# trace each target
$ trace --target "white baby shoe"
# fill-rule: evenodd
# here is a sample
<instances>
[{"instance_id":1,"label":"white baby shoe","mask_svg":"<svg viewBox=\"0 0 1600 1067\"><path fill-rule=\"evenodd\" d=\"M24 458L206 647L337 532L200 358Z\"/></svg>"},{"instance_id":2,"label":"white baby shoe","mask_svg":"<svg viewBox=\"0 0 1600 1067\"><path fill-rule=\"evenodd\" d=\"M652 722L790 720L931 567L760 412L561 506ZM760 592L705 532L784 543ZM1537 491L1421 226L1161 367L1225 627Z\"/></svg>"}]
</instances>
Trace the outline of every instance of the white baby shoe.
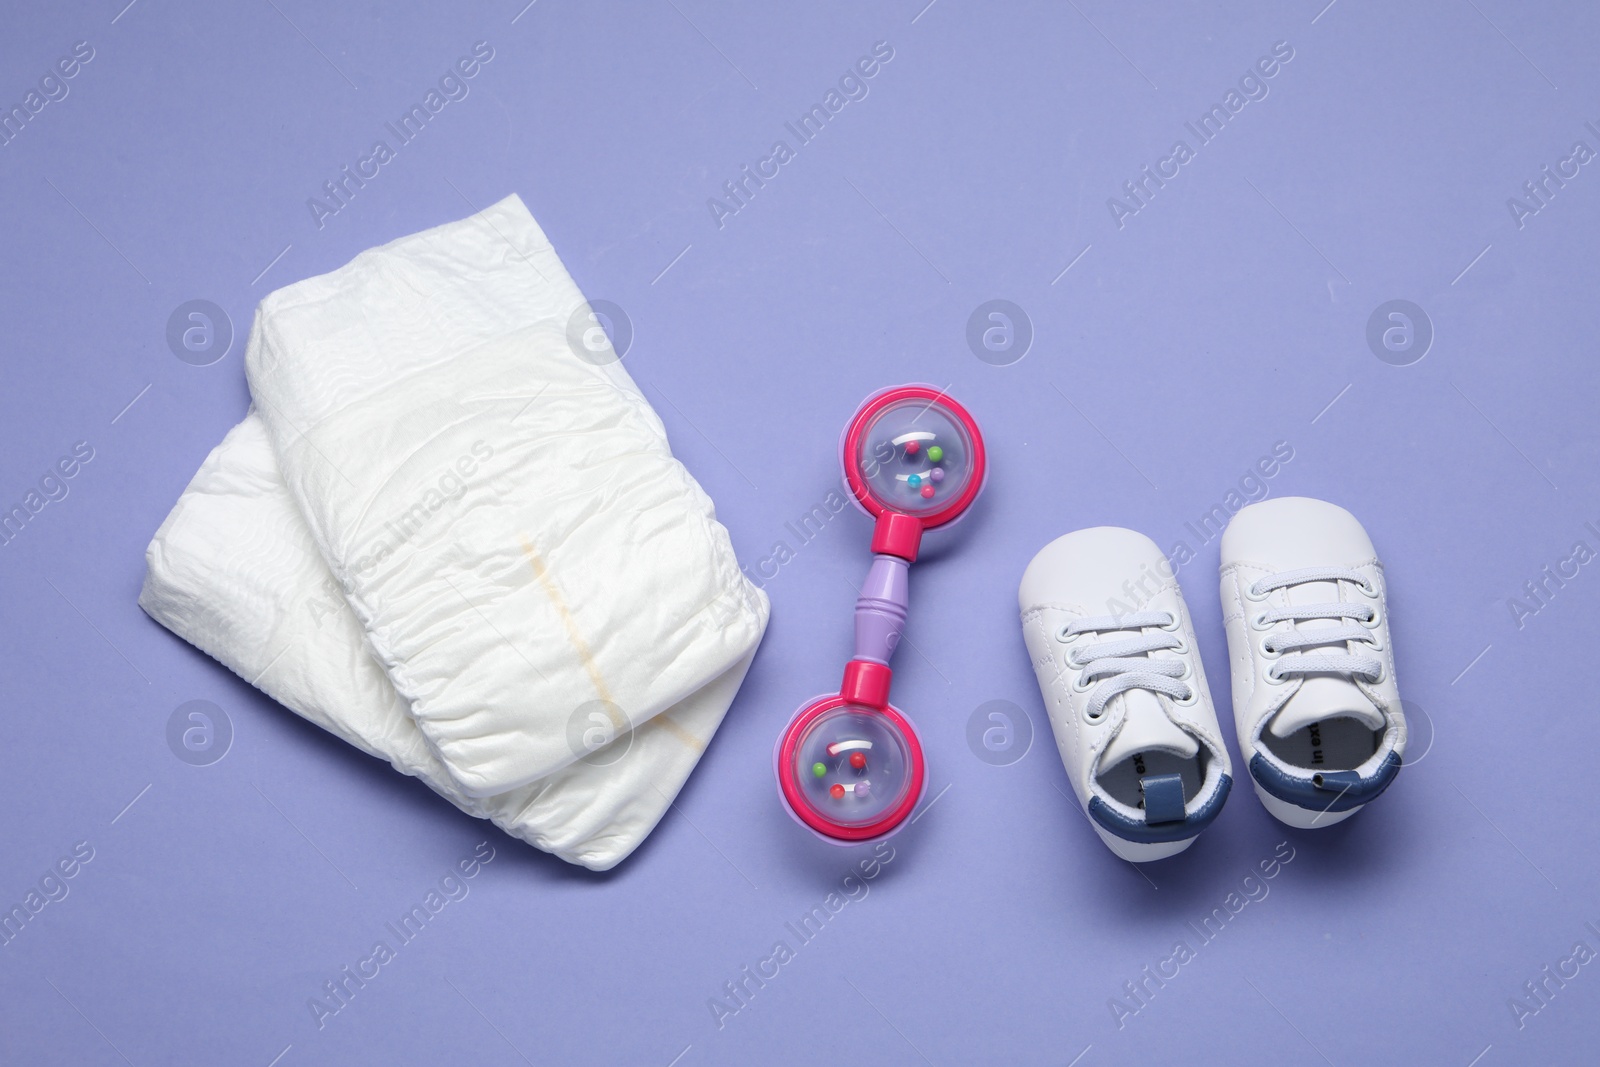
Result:
<instances>
[{"instance_id":1,"label":"white baby shoe","mask_svg":"<svg viewBox=\"0 0 1600 1067\"><path fill-rule=\"evenodd\" d=\"M1165 556L1148 537L1125 528L1101 527L1069 533L1044 547L1029 564L1020 584L1019 601L1024 635L1065 768L1097 834L1120 858L1139 862L1161 859L1185 850L1220 811L1231 786L1231 762L1222 741L1188 612Z\"/></svg>"},{"instance_id":2,"label":"white baby shoe","mask_svg":"<svg viewBox=\"0 0 1600 1067\"><path fill-rule=\"evenodd\" d=\"M1342 821L1385 790L1400 768L1406 744L1406 726L1396 685L1381 564L1366 531L1348 511L1324 501L1289 496L1247 506L1232 519L1221 541L1221 594L1232 672L1234 713L1241 752L1263 804L1280 821L1299 828L1323 827Z\"/></svg>"}]
</instances>

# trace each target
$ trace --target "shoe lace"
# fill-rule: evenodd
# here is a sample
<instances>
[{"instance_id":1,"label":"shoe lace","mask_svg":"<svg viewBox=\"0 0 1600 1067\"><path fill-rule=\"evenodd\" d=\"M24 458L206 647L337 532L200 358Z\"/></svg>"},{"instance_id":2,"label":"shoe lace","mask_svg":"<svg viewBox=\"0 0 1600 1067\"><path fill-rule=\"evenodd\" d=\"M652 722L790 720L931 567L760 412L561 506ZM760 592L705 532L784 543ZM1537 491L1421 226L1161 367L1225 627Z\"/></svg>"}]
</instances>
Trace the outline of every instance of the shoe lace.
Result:
<instances>
[{"instance_id":1,"label":"shoe lace","mask_svg":"<svg viewBox=\"0 0 1600 1067\"><path fill-rule=\"evenodd\" d=\"M1296 628L1264 637L1261 648L1270 655L1283 655L1267 672L1276 680L1311 674L1346 674L1372 682L1382 679L1382 663L1376 657L1359 653L1324 650L1317 654L1306 654L1300 650L1351 642L1377 643L1375 629L1362 623L1372 623L1378 616L1373 604L1333 601L1266 609L1257 616L1258 625L1265 627L1288 620ZM1374 589L1364 576L1346 568L1316 567L1278 573L1258 580L1249 588L1252 596L1260 598L1282 588L1318 582L1350 582L1366 590ZM1342 625L1301 630L1297 624L1312 620L1353 620Z\"/></svg>"},{"instance_id":2,"label":"shoe lace","mask_svg":"<svg viewBox=\"0 0 1600 1067\"><path fill-rule=\"evenodd\" d=\"M1175 632L1177 619L1171 612L1147 611L1128 614L1081 618L1060 628L1057 639L1066 642L1084 634L1160 628L1158 633L1142 633L1119 639L1097 641L1085 648L1071 650L1066 657L1068 667L1082 672L1078 684L1087 688L1087 683L1100 679L1094 688L1084 714L1091 721L1103 716L1105 706L1113 697L1136 688L1160 693L1182 703L1193 699L1194 690L1182 680L1189 675L1189 667L1183 660L1148 657L1151 652L1183 648L1182 638Z\"/></svg>"}]
</instances>

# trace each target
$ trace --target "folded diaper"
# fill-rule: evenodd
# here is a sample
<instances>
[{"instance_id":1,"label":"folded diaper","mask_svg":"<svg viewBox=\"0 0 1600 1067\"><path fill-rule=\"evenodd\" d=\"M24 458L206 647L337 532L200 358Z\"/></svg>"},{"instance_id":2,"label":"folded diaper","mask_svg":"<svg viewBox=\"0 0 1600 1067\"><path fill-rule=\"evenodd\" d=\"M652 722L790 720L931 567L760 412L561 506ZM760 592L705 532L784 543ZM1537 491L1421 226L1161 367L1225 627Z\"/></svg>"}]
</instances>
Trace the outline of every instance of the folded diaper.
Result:
<instances>
[{"instance_id":1,"label":"folded diaper","mask_svg":"<svg viewBox=\"0 0 1600 1067\"><path fill-rule=\"evenodd\" d=\"M343 600L281 478L261 419L252 413L212 452L157 533L147 552L148 571L139 603L152 617L303 717L408 775L414 775L468 814L490 819L508 833L561 858L601 871L624 859L655 826L685 781L737 692L754 652L753 646L734 665L637 729L555 774L513 791L480 799L461 792L367 649L361 624ZM765 602L757 600L757 632L766 621Z\"/></svg>"},{"instance_id":2,"label":"folded diaper","mask_svg":"<svg viewBox=\"0 0 1600 1067\"><path fill-rule=\"evenodd\" d=\"M662 424L608 347L578 354L568 342L567 322L587 304L522 201L513 195L480 214L370 250L337 271L280 289L261 302L247 352L248 376L283 482L331 576L364 630L366 644L461 794L494 797L557 773L583 753L571 736L598 707L624 731L641 727L747 662L765 627L766 600L743 576L710 501L669 450Z\"/></svg>"},{"instance_id":3,"label":"folded diaper","mask_svg":"<svg viewBox=\"0 0 1600 1067\"><path fill-rule=\"evenodd\" d=\"M151 616L305 718L427 784L458 807L566 860L603 871L628 856L668 809L737 693L767 623L768 599L744 578L710 501L669 450L664 428L598 330L589 329L583 347L568 343L568 323L592 323L592 312L533 219L514 195L478 215L367 251L340 270L272 293L258 309L246 361L256 406L211 454L150 544L141 605Z\"/></svg>"}]
</instances>

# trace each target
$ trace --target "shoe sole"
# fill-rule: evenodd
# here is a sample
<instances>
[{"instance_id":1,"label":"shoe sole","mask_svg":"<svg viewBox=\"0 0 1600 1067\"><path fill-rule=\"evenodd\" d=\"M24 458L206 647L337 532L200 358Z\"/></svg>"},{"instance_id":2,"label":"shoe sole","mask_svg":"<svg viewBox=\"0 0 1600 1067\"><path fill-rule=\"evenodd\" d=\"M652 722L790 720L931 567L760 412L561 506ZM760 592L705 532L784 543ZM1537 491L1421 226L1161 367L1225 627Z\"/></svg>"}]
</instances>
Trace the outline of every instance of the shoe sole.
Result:
<instances>
[{"instance_id":1,"label":"shoe sole","mask_svg":"<svg viewBox=\"0 0 1600 1067\"><path fill-rule=\"evenodd\" d=\"M1366 805L1362 805L1340 812L1317 811L1291 804L1271 795L1252 779L1252 784L1259 799L1268 813L1286 825L1300 829L1320 829L1337 824L1360 811Z\"/></svg>"},{"instance_id":2,"label":"shoe sole","mask_svg":"<svg viewBox=\"0 0 1600 1067\"><path fill-rule=\"evenodd\" d=\"M1170 857L1185 850L1196 841L1199 835L1177 841L1152 843L1128 841L1104 830L1090 819L1091 825L1107 847L1120 858L1135 863L1150 862Z\"/></svg>"}]
</instances>

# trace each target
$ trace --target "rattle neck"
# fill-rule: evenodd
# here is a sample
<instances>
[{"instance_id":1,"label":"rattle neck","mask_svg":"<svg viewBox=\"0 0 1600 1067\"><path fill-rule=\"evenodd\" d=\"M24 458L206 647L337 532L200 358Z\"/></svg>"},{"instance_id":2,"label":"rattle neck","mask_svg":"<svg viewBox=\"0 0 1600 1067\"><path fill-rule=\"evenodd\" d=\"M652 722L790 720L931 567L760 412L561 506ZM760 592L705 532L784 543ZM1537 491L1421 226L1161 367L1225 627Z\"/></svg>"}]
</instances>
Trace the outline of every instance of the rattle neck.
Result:
<instances>
[{"instance_id":1,"label":"rattle neck","mask_svg":"<svg viewBox=\"0 0 1600 1067\"><path fill-rule=\"evenodd\" d=\"M855 616L855 650L853 658L846 668L840 694L850 700L874 707L887 706L891 673L889 663L901 637L908 612L909 561L896 555L878 554L874 559L857 601Z\"/></svg>"}]
</instances>

